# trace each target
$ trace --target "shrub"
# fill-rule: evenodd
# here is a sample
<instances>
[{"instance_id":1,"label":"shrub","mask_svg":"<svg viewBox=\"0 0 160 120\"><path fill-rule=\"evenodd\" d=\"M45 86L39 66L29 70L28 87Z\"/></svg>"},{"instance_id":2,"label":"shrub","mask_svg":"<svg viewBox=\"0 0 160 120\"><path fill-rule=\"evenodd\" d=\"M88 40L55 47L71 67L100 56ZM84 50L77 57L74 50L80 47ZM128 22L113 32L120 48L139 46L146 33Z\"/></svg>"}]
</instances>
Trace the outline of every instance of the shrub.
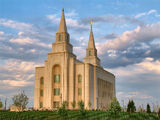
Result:
<instances>
[{"instance_id":1,"label":"shrub","mask_svg":"<svg viewBox=\"0 0 160 120\"><path fill-rule=\"evenodd\" d=\"M76 105L76 102L74 101L72 102L71 103L73 109L74 109Z\"/></svg>"},{"instance_id":2,"label":"shrub","mask_svg":"<svg viewBox=\"0 0 160 120\"><path fill-rule=\"evenodd\" d=\"M85 117L87 112L86 111L84 108L84 102L82 100L78 102L78 105L80 110L80 114L81 116L79 117L84 118Z\"/></svg>"},{"instance_id":3,"label":"shrub","mask_svg":"<svg viewBox=\"0 0 160 120\"><path fill-rule=\"evenodd\" d=\"M136 111L136 109L135 104L133 100L129 100L127 107L127 112L132 113Z\"/></svg>"},{"instance_id":4,"label":"shrub","mask_svg":"<svg viewBox=\"0 0 160 120\"><path fill-rule=\"evenodd\" d=\"M147 106L147 113L151 113L150 105L148 103Z\"/></svg>"},{"instance_id":5,"label":"shrub","mask_svg":"<svg viewBox=\"0 0 160 120\"><path fill-rule=\"evenodd\" d=\"M88 102L89 110L91 108L92 104L91 102Z\"/></svg>"},{"instance_id":6,"label":"shrub","mask_svg":"<svg viewBox=\"0 0 160 120\"><path fill-rule=\"evenodd\" d=\"M121 112L121 107L119 102L116 97L114 97L110 104L109 109L108 108L109 113L116 115L120 112Z\"/></svg>"},{"instance_id":7,"label":"shrub","mask_svg":"<svg viewBox=\"0 0 160 120\"><path fill-rule=\"evenodd\" d=\"M68 116L68 110L66 109L67 103L68 102L64 101L61 106L58 110L58 112L59 116L64 117Z\"/></svg>"},{"instance_id":8,"label":"shrub","mask_svg":"<svg viewBox=\"0 0 160 120\"><path fill-rule=\"evenodd\" d=\"M82 100L78 102L78 105L80 110L84 110L84 102Z\"/></svg>"}]
</instances>

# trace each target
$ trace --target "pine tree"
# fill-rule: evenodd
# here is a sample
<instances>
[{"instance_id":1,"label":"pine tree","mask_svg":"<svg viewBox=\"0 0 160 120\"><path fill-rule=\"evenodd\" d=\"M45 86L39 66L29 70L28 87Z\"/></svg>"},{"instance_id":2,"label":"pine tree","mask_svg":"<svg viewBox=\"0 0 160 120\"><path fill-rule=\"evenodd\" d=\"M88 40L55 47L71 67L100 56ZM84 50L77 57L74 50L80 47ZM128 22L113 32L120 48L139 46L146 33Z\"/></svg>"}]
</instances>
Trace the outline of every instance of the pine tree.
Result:
<instances>
[{"instance_id":1,"label":"pine tree","mask_svg":"<svg viewBox=\"0 0 160 120\"><path fill-rule=\"evenodd\" d=\"M147 106L147 113L151 113L150 105L148 103Z\"/></svg>"},{"instance_id":2,"label":"pine tree","mask_svg":"<svg viewBox=\"0 0 160 120\"><path fill-rule=\"evenodd\" d=\"M158 111L158 115L160 118L160 107Z\"/></svg>"},{"instance_id":3,"label":"pine tree","mask_svg":"<svg viewBox=\"0 0 160 120\"><path fill-rule=\"evenodd\" d=\"M127 112L132 113L136 111L136 109L135 104L133 100L129 100L127 107Z\"/></svg>"},{"instance_id":4,"label":"pine tree","mask_svg":"<svg viewBox=\"0 0 160 120\"><path fill-rule=\"evenodd\" d=\"M112 114L117 115L117 113L121 112L121 107L119 102L116 97L114 97L109 107L108 111Z\"/></svg>"}]
</instances>

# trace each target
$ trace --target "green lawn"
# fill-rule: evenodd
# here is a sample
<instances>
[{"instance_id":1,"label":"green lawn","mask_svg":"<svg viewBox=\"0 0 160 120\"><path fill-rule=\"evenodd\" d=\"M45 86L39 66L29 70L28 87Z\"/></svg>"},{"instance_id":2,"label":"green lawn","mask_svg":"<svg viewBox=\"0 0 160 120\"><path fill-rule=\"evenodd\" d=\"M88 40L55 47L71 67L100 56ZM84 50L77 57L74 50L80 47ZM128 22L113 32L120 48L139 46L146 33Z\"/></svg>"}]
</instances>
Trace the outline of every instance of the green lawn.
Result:
<instances>
[{"instance_id":1,"label":"green lawn","mask_svg":"<svg viewBox=\"0 0 160 120\"><path fill-rule=\"evenodd\" d=\"M58 115L57 111L37 111L19 112L14 112L4 111L0 111L0 120L160 120L160 118L156 115L158 114L137 113L131 113L133 114L125 113L123 112L116 116L112 115L111 116L108 112L102 111L86 111L86 116L81 116L80 111L71 111L69 110L68 112L68 116L66 117L62 117Z\"/></svg>"}]
</instances>

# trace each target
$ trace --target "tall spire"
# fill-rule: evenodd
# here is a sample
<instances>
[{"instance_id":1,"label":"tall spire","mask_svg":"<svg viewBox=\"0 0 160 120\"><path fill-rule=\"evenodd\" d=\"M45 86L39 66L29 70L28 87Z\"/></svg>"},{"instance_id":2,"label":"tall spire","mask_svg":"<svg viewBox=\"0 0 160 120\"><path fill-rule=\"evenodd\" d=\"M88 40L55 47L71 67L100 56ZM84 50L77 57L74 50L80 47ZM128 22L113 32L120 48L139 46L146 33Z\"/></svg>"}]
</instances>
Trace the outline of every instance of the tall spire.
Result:
<instances>
[{"instance_id":1,"label":"tall spire","mask_svg":"<svg viewBox=\"0 0 160 120\"><path fill-rule=\"evenodd\" d=\"M95 65L96 66L100 66L100 60L97 56L97 50L95 46L94 38L92 30L92 20L91 22L91 27L90 34L89 38L88 47L86 50L86 57L83 59L85 63L89 63Z\"/></svg>"},{"instance_id":2,"label":"tall spire","mask_svg":"<svg viewBox=\"0 0 160 120\"><path fill-rule=\"evenodd\" d=\"M91 24L90 36L89 37L88 48L94 48L95 49L94 37L93 34L92 29L92 25L93 21L91 20L90 24Z\"/></svg>"},{"instance_id":3,"label":"tall spire","mask_svg":"<svg viewBox=\"0 0 160 120\"><path fill-rule=\"evenodd\" d=\"M62 13L61 20L59 26L58 32L66 32L67 33L66 21L65 20L64 9L62 9Z\"/></svg>"}]
</instances>

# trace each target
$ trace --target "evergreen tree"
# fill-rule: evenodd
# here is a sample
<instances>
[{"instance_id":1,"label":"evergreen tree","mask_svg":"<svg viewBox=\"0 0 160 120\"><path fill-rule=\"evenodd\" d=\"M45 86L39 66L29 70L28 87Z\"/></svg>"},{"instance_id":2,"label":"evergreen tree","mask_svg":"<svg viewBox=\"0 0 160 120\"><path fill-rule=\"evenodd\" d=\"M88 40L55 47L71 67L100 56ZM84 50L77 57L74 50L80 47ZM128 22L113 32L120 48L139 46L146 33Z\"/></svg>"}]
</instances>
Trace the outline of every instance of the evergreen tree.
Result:
<instances>
[{"instance_id":1,"label":"evergreen tree","mask_svg":"<svg viewBox=\"0 0 160 120\"><path fill-rule=\"evenodd\" d=\"M121 113L121 107L119 102L116 97L114 97L110 104L108 111L112 114L117 115L120 111Z\"/></svg>"},{"instance_id":2,"label":"evergreen tree","mask_svg":"<svg viewBox=\"0 0 160 120\"><path fill-rule=\"evenodd\" d=\"M150 105L148 103L147 106L147 113L151 113Z\"/></svg>"},{"instance_id":3,"label":"evergreen tree","mask_svg":"<svg viewBox=\"0 0 160 120\"><path fill-rule=\"evenodd\" d=\"M129 100L127 107L127 112L132 113L136 111L136 109L135 104L133 100Z\"/></svg>"},{"instance_id":4,"label":"evergreen tree","mask_svg":"<svg viewBox=\"0 0 160 120\"><path fill-rule=\"evenodd\" d=\"M158 115L160 118L160 107L158 111Z\"/></svg>"}]
</instances>

